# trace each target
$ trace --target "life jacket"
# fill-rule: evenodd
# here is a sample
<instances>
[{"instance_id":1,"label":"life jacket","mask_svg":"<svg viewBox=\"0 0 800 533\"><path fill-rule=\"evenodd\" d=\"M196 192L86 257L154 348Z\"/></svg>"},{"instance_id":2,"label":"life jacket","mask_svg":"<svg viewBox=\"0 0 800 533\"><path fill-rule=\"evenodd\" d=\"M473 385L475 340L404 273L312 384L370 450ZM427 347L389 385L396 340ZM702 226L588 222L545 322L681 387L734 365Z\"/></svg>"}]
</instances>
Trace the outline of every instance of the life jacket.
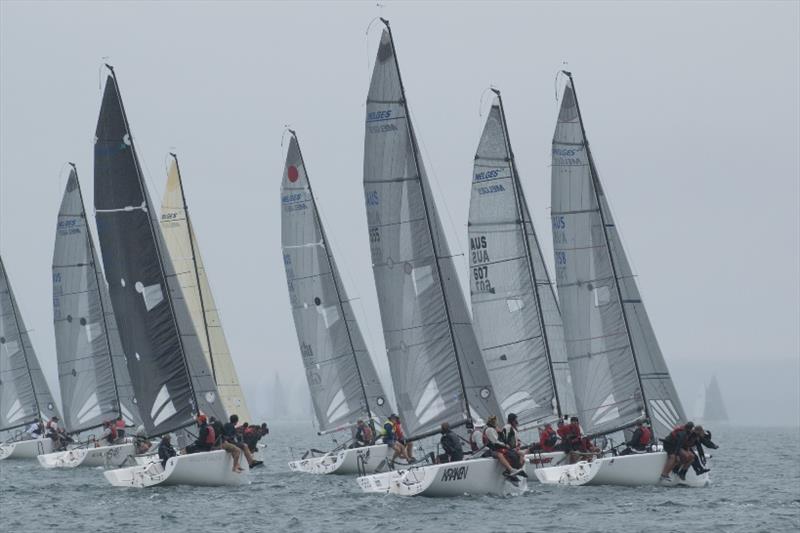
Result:
<instances>
[{"instance_id":1,"label":"life jacket","mask_svg":"<svg viewBox=\"0 0 800 533\"><path fill-rule=\"evenodd\" d=\"M556 434L552 427L549 427L544 429L540 435L540 445L543 451L553 451L556 438Z\"/></svg>"},{"instance_id":2,"label":"life jacket","mask_svg":"<svg viewBox=\"0 0 800 533\"><path fill-rule=\"evenodd\" d=\"M404 438L404 433L402 427L402 425L398 422L394 424L393 423L394 431L397 440L403 440Z\"/></svg>"},{"instance_id":3,"label":"life jacket","mask_svg":"<svg viewBox=\"0 0 800 533\"><path fill-rule=\"evenodd\" d=\"M566 439L571 427L571 424L564 424L558 428L556 432L559 438L563 439L561 440L566 440Z\"/></svg>"},{"instance_id":4,"label":"life jacket","mask_svg":"<svg viewBox=\"0 0 800 533\"><path fill-rule=\"evenodd\" d=\"M483 430L482 431L482 438L483 446L487 447L490 445L490 441L487 436L486 433L490 426L485 426Z\"/></svg>"},{"instance_id":5,"label":"life jacket","mask_svg":"<svg viewBox=\"0 0 800 533\"><path fill-rule=\"evenodd\" d=\"M205 425L207 431L205 439L203 444L210 446L214 446L216 442L216 434L213 426L209 425Z\"/></svg>"},{"instance_id":6,"label":"life jacket","mask_svg":"<svg viewBox=\"0 0 800 533\"><path fill-rule=\"evenodd\" d=\"M648 427L641 427L641 434L638 445L643 446L647 446L651 442L652 436L652 430Z\"/></svg>"},{"instance_id":7,"label":"life jacket","mask_svg":"<svg viewBox=\"0 0 800 533\"><path fill-rule=\"evenodd\" d=\"M125 424L124 420L117 420L115 424L116 429L121 430L119 429L124 430L125 428Z\"/></svg>"},{"instance_id":8,"label":"life jacket","mask_svg":"<svg viewBox=\"0 0 800 533\"><path fill-rule=\"evenodd\" d=\"M685 425L677 425L679 426L675 426L673 430L671 431L670 436L671 439L675 439L677 438L679 433L685 431Z\"/></svg>"},{"instance_id":9,"label":"life jacket","mask_svg":"<svg viewBox=\"0 0 800 533\"><path fill-rule=\"evenodd\" d=\"M371 428L367 425L363 425L363 431L362 435L363 435L364 442L371 443L373 439L372 438L372 432Z\"/></svg>"},{"instance_id":10,"label":"life jacket","mask_svg":"<svg viewBox=\"0 0 800 533\"><path fill-rule=\"evenodd\" d=\"M380 433L380 437L387 437L392 436L395 432L394 428L395 428L394 421L387 419L381 428ZM387 424L391 429L387 430Z\"/></svg>"}]
</instances>

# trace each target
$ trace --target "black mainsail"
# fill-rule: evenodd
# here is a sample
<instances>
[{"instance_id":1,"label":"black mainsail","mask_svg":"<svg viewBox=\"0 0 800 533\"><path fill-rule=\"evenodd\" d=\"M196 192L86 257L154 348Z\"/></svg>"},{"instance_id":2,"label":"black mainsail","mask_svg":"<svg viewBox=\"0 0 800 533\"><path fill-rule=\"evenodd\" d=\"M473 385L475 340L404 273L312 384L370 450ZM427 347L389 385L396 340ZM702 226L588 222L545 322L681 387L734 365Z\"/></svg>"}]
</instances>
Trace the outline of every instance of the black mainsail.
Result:
<instances>
[{"instance_id":1,"label":"black mainsail","mask_svg":"<svg viewBox=\"0 0 800 533\"><path fill-rule=\"evenodd\" d=\"M113 68L109 66L110 73L107 79L97 126L95 144L95 208L105 273L128 367L145 427L150 435L162 434L192 425L194 413L201 412L223 419L225 414L214 380L203 353L162 238L155 209L145 185Z\"/></svg>"}]
</instances>

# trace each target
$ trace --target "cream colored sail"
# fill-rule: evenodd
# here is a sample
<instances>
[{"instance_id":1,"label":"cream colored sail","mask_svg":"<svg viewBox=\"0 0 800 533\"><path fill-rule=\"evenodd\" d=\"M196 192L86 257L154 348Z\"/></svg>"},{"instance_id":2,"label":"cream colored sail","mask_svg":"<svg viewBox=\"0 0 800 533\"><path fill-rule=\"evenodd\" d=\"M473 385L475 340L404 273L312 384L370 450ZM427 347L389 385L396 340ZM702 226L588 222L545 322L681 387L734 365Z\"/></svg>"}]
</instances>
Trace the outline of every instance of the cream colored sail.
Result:
<instances>
[{"instance_id":1,"label":"cream colored sail","mask_svg":"<svg viewBox=\"0 0 800 533\"><path fill-rule=\"evenodd\" d=\"M168 173L168 179L161 210L161 229L194 325L204 353L210 365L224 406L228 414L237 414L241 421L255 422L251 417L240 385L204 266L195 234L187 213L177 159L173 154Z\"/></svg>"}]
</instances>

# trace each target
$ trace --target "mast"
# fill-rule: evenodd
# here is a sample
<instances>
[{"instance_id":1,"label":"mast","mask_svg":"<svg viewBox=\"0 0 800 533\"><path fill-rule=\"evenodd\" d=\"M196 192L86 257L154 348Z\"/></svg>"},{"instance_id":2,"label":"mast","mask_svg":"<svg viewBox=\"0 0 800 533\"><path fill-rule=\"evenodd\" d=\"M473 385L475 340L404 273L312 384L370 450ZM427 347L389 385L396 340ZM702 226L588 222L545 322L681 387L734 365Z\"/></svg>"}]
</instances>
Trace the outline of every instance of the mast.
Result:
<instances>
[{"instance_id":1,"label":"mast","mask_svg":"<svg viewBox=\"0 0 800 533\"><path fill-rule=\"evenodd\" d=\"M176 154L171 152L170 154L173 158L175 162L179 186L180 191L187 224L187 232L190 245L191 254L195 275L202 315L203 319L204 331L208 348L212 374L215 384L217 381L214 360L203 294L201 282L197 263L191 224L187 202L186 201L178 159Z\"/></svg>"},{"instance_id":2,"label":"mast","mask_svg":"<svg viewBox=\"0 0 800 533\"><path fill-rule=\"evenodd\" d=\"M439 259L436 241L432 227L430 214L427 202L426 193L420 170L419 159L419 148L412 128L410 114L401 73L394 43L392 31L388 19L379 18L385 25L388 32L395 61L402 98L402 104L405 112L407 133L411 142L416 175L420 185L421 196L428 230L434 255L434 261L435 269L440 288L447 320L449 335L453 346L459 378L466 411L467 420L472 424L472 418L467 391L465 385L458 347L453 329L449 306L439 263Z\"/></svg>"},{"instance_id":3,"label":"mast","mask_svg":"<svg viewBox=\"0 0 800 533\"><path fill-rule=\"evenodd\" d=\"M22 348L24 358L27 372L29 379L30 380L37 412L37 419L41 420L41 410L33 378L28 360L28 356L18 318L16 310L16 304L8 277L1 257L0 260L0 267L2 270L3 277L5 278L11 304L11 308L15 324Z\"/></svg>"},{"instance_id":4,"label":"mast","mask_svg":"<svg viewBox=\"0 0 800 533\"><path fill-rule=\"evenodd\" d=\"M164 266L160 243L153 222L151 212L152 207L148 203L148 194L144 187L142 170L136 156L134 141L121 97L116 75L113 66L106 64L110 72L115 85L118 102L127 133L129 137L134 164L137 170L137 178L143 201L146 205L148 224L158 260L160 272L167 286L164 288L175 330L178 334L177 338L180 348L181 356L191 393L193 408L198 409L198 404L191 373L186 356L184 345L174 308L172 296Z\"/></svg>"},{"instance_id":5,"label":"mast","mask_svg":"<svg viewBox=\"0 0 800 533\"><path fill-rule=\"evenodd\" d=\"M357 375L362 393L366 411L370 425L374 434L374 422L372 418L372 414L367 395L353 341L350 326L347 320L347 315L345 311L336 274L329 250L327 237L323 226L320 219L319 212L307 170L305 170L306 177L306 181L314 210L316 214L318 228L322 238L326 258L333 282L333 285L336 293L338 306L342 316L349 344L352 352ZM297 147L303 169L307 168L305 164L297 134L294 130L288 129L297 142Z\"/></svg>"},{"instance_id":6,"label":"mast","mask_svg":"<svg viewBox=\"0 0 800 533\"><path fill-rule=\"evenodd\" d=\"M545 350L545 354L550 372L550 378L556 403L557 412L560 419L562 414L549 344L542 309L535 269L533 264L530 246L526 229L526 223L524 216L523 203L525 202L524 195L518 176L515 160L511 146L507 123L500 91L496 88L492 88L498 99L506 147L509 157L515 192L515 196L522 237L524 244L527 264L536 303L538 320L542 334ZM533 230L533 220L531 226Z\"/></svg>"},{"instance_id":7,"label":"mast","mask_svg":"<svg viewBox=\"0 0 800 533\"><path fill-rule=\"evenodd\" d=\"M107 317L100 287L100 281L97 269L97 263L94 246L89 223L87 218L79 178L78 180L76 165L70 161L69 164L75 173L79 199L81 203L81 209L86 229L86 236L91 256L92 268L97 286L98 294L107 349L108 349L109 359L114 385L115 397L119 416L123 416L122 409L113 358L113 353L110 342L110 337L107 324Z\"/></svg>"},{"instance_id":8,"label":"mast","mask_svg":"<svg viewBox=\"0 0 800 533\"><path fill-rule=\"evenodd\" d=\"M627 314L619 283L619 278L617 273L617 269L611 249L606 218L602 208L599 196L599 180L594 164L587 137L571 72L566 71L562 71L569 79L571 84L576 106L577 113L583 139L587 152L587 156L594 193L603 228L603 232L614 279L614 283L621 309L626 332L631 351L643 404L646 418L650 420L650 412L647 400L645 396L644 388L634 345L630 330Z\"/></svg>"}]
</instances>

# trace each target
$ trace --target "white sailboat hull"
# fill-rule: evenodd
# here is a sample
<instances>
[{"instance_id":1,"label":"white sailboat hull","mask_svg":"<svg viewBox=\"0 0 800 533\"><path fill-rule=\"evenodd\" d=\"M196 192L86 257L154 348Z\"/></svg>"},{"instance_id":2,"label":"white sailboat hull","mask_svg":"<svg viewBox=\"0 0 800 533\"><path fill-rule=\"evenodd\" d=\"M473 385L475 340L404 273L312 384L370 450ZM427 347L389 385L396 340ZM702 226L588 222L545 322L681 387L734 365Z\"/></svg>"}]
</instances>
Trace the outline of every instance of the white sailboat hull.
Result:
<instances>
[{"instance_id":1,"label":"white sailboat hull","mask_svg":"<svg viewBox=\"0 0 800 533\"><path fill-rule=\"evenodd\" d=\"M40 438L0 444L0 460L11 459L35 459L38 455L50 453L53 447L51 438Z\"/></svg>"},{"instance_id":2,"label":"white sailboat hull","mask_svg":"<svg viewBox=\"0 0 800 533\"><path fill-rule=\"evenodd\" d=\"M347 449L317 457L289 462L290 471L317 474L330 474L351 475L359 473L359 463L362 463L365 472L372 473L383 463L389 452L389 448L385 443L366 447Z\"/></svg>"},{"instance_id":3,"label":"white sailboat hull","mask_svg":"<svg viewBox=\"0 0 800 533\"><path fill-rule=\"evenodd\" d=\"M380 492L406 496L450 497L468 494L474 495L489 494L501 495L510 492L521 492L525 490L525 483L523 479L517 488L507 482L502 473L503 467L494 458L480 458L442 464L425 466L361 477L357 481L364 492Z\"/></svg>"},{"instance_id":4,"label":"white sailboat hull","mask_svg":"<svg viewBox=\"0 0 800 533\"><path fill-rule=\"evenodd\" d=\"M142 488L158 485L228 486L246 485L250 484L248 464L242 460L240 465L244 470L240 473L232 472L233 464L232 456L222 449L215 451L176 456L169 459L164 469L157 459L149 464L105 471L104 475L113 486Z\"/></svg>"},{"instance_id":5,"label":"white sailboat hull","mask_svg":"<svg viewBox=\"0 0 800 533\"><path fill-rule=\"evenodd\" d=\"M693 487L702 487L710 484L710 479L708 473L697 476L690 467L685 482L672 474L669 482L662 482L660 478L661 472L665 464L667 456L665 451L621 456L599 458L591 462L581 461L576 464L535 469L535 474L541 483L577 486L592 485L642 486L653 485L681 485Z\"/></svg>"},{"instance_id":6,"label":"white sailboat hull","mask_svg":"<svg viewBox=\"0 0 800 533\"><path fill-rule=\"evenodd\" d=\"M567 460L567 454L559 451L555 452L534 453L526 455L524 469L530 481L535 481L538 479L535 474L536 470L554 466L559 466Z\"/></svg>"},{"instance_id":7,"label":"white sailboat hull","mask_svg":"<svg viewBox=\"0 0 800 533\"><path fill-rule=\"evenodd\" d=\"M66 468L106 466L117 467L124 463L126 459L134 454L134 446L131 442L118 445L104 446L88 448L76 448L64 451L38 455L38 462L45 468Z\"/></svg>"}]
</instances>

